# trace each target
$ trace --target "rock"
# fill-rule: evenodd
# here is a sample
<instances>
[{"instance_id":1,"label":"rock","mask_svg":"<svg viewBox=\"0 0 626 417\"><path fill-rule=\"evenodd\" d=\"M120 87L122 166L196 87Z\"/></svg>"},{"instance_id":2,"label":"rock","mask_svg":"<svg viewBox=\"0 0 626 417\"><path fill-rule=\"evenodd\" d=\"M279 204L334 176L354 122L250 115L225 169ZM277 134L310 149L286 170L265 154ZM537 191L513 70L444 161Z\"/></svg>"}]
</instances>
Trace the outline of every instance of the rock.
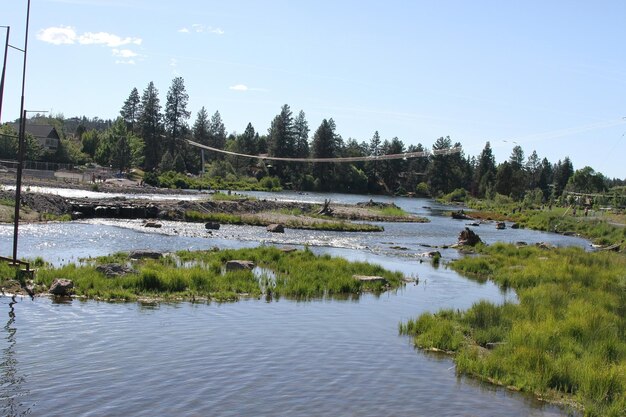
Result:
<instances>
[{"instance_id":1,"label":"rock","mask_svg":"<svg viewBox=\"0 0 626 417\"><path fill-rule=\"evenodd\" d=\"M207 222L205 225L205 229L210 230L219 230L220 228L220 224L216 222Z\"/></svg>"},{"instance_id":2,"label":"rock","mask_svg":"<svg viewBox=\"0 0 626 417\"><path fill-rule=\"evenodd\" d=\"M387 284L387 280L383 277L379 276L373 276L357 275L353 275L353 278L358 281L365 282L382 282L383 284Z\"/></svg>"},{"instance_id":3,"label":"rock","mask_svg":"<svg viewBox=\"0 0 626 417\"><path fill-rule=\"evenodd\" d=\"M496 225L496 229L501 230L505 229L506 227L506 223L504 222L497 222Z\"/></svg>"},{"instance_id":4,"label":"rock","mask_svg":"<svg viewBox=\"0 0 626 417\"><path fill-rule=\"evenodd\" d=\"M423 257L435 258L439 258L441 257L441 253L438 251L429 251L431 252L426 252L420 255Z\"/></svg>"},{"instance_id":5,"label":"rock","mask_svg":"<svg viewBox=\"0 0 626 417\"><path fill-rule=\"evenodd\" d=\"M284 247L286 248L281 248L279 249L281 252L288 253L294 252L298 250L297 248L289 247Z\"/></svg>"},{"instance_id":6,"label":"rock","mask_svg":"<svg viewBox=\"0 0 626 417\"><path fill-rule=\"evenodd\" d=\"M474 246L477 244L482 242L479 236L473 231L467 227L459 234L458 240L458 244L462 246Z\"/></svg>"},{"instance_id":7,"label":"rock","mask_svg":"<svg viewBox=\"0 0 626 417\"><path fill-rule=\"evenodd\" d=\"M511 226L512 229L519 229L520 227L521 226L517 223L513 223Z\"/></svg>"},{"instance_id":8,"label":"rock","mask_svg":"<svg viewBox=\"0 0 626 417\"><path fill-rule=\"evenodd\" d=\"M74 220L82 219L84 216L82 212L78 211L75 211L71 213L71 219Z\"/></svg>"},{"instance_id":9,"label":"rock","mask_svg":"<svg viewBox=\"0 0 626 417\"><path fill-rule=\"evenodd\" d=\"M268 232L277 233L284 233L284 225L280 224L269 224L266 229Z\"/></svg>"},{"instance_id":10,"label":"rock","mask_svg":"<svg viewBox=\"0 0 626 417\"><path fill-rule=\"evenodd\" d=\"M74 285L72 281L67 279L62 279L56 278L50 287L48 293L59 296L67 296L71 295Z\"/></svg>"},{"instance_id":11,"label":"rock","mask_svg":"<svg viewBox=\"0 0 626 417\"><path fill-rule=\"evenodd\" d=\"M468 223L467 226L478 227L480 226L480 223L476 222L471 222L473 223Z\"/></svg>"},{"instance_id":12,"label":"rock","mask_svg":"<svg viewBox=\"0 0 626 417\"><path fill-rule=\"evenodd\" d=\"M454 219L467 220L472 220L473 218L465 214L463 210L459 210L461 211L452 212L450 216Z\"/></svg>"},{"instance_id":13,"label":"rock","mask_svg":"<svg viewBox=\"0 0 626 417\"><path fill-rule=\"evenodd\" d=\"M144 225L144 227L155 228L161 228L162 226L162 224L155 222L146 222Z\"/></svg>"},{"instance_id":14,"label":"rock","mask_svg":"<svg viewBox=\"0 0 626 417\"><path fill-rule=\"evenodd\" d=\"M255 266L254 262L246 260L231 260L226 262L226 270L228 271L241 270L252 270Z\"/></svg>"},{"instance_id":15,"label":"rock","mask_svg":"<svg viewBox=\"0 0 626 417\"><path fill-rule=\"evenodd\" d=\"M97 271L102 273L108 277L115 277L127 274L137 272L134 270L126 266L115 263L110 264L105 264L97 266L96 269Z\"/></svg>"},{"instance_id":16,"label":"rock","mask_svg":"<svg viewBox=\"0 0 626 417\"><path fill-rule=\"evenodd\" d=\"M136 250L129 253L129 257L132 259L143 259L147 258L152 259L159 259L163 257L163 255L161 252L145 250Z\"/></svg>"}]
</instances>

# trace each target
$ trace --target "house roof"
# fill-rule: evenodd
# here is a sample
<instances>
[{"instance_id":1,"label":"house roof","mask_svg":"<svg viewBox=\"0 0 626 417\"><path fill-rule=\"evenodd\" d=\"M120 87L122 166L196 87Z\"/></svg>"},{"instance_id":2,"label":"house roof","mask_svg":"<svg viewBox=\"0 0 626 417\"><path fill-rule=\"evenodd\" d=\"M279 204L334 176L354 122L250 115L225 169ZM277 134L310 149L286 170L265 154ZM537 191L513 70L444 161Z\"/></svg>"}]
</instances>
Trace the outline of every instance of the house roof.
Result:
<instances>
[{"instance_id":1,"label":"house roof","mask_svg":"<svg viewBox=\"0 0 626 417\"><path fill-rule=\"evenodd\" d=\"M47 124L32 124L26 123L25 129L26 133L30 134L37 138L51 138L60 139L55 127L51 125ZM16 131L19 131L19 124L15 123L13 126Z\"/></svg>"}]
</instances>

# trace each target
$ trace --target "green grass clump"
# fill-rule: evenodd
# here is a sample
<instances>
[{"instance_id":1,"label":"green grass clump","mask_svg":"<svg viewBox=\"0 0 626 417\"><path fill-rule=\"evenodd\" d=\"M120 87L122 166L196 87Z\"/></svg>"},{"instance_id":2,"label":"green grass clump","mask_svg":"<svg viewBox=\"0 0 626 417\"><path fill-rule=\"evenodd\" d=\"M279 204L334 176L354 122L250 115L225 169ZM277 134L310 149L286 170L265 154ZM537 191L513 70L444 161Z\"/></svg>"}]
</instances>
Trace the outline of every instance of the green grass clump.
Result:
<instances>
[{"instance_id":1,"label":"green grass clump","mask_svg":"<svg viewBox=\"0 0 626 417\"><path fill-rule=\"evenodd\" d=\"M406 211L399 207L395 206L386 206L379 209L378 210L382 215L392 217L406 217L409 215Z\"/></svg>"},{"instance_id":2,"label":"green grass clump","mask_svg":"<svg viewBox=\"0 0 626 417\"><path fill-rule=\"evenodd\" d=\"M284 224L285 228L311 230L335 231L358 232L379 232L385 229L380 226L364 223L353 223L345 221L308 221L297 219L289 219ZM217 222L221 224L264 226L271 224L271 222L255 215L246 214L240 215L225 213L204 213L192 210L185 211L185 220L191 222Z\"/></svg>"},{"instance_id":3,"label":"green grass clump","mask_svg":"<svg viewBox=\"0 0 626 417\"><path fill-rule=\"evenodd\" d=\"M623 416L626 409L626 257L620 254L600 252L589 253L577 248L546 250L534 247L516 247L512 245L497 244L490 247L479 247L480 257L467 257L451 262L452 268L471 277L490 279L502 286L516 288L520 304L506 303L498 306L484 301L476 303L468 311L455 313L447 310L436 314L426 314L399 326L401 333L414 336L416 346L436 348L454 352L458 371L492 382L537 394L543 398L558 400L564 396L579 405L587 416Z\"/></svg>"},{"instance_id":4,"label":"green grass clump","mask_svg":"<svg viewBox=\"0 0 626 417\"><path fill-rule=\"evenodd\" d=\"M131 261L125 253L82 261L86 263L83 267L72 264L59 268L45 267L37 273L37 282L48 288L55 278L62 277L74 281L76 295L107 300L134 300L140 298L179 299L193 299L202 298L225 301L237 300L240 296L257 297L264 295L271 297L285 296L300 299L342 295L356 296L362 292L380 292L403 285L402 275L397 272L389 272L378 266L360 262L349 262L341 258L333 258L327 255L318 256L307 250L287 253L271 246L251 249L213 251L181 252L155 260ZM95 269L98 264L112 263L112 261L131 266L137 272L115 277L107 277ZM248 270L226 271L224 265L228 260L247 259L271 273L271 277ZM374 282L362 282L354 279L352 275L374 275L384 277L388 283Z\"/></svg>"}]
</instances>

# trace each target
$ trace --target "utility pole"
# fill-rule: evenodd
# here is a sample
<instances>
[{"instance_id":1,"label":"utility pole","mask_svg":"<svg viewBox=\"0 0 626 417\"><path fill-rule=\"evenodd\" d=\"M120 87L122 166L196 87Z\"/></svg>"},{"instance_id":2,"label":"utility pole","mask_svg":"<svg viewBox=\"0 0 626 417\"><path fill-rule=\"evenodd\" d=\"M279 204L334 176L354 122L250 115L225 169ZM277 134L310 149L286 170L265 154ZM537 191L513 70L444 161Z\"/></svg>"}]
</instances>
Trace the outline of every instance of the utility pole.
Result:
<instances>
[{"instance_id":1,"label":"utility pole","mask_svg":"<svg viewBox=\"0 0 626 417\"><path fill-rule=\"evenodd\" d=\"M19 217L21 193L21 187L23 164L23 153L26 118L26 111L24 108L24 97L26 72L27 52L29 23L30 5L30 0L28 0L27 7L25 41L23 53L24 55L23 68L22 87L20 117L21 115L20 123L18 151L18 161L16 177L16 191L15 202L14 225L13 248L13 263L17 264L18 229L19 227Z\"/></svg>"},{"instance_id":2,"label":"utility pole","mask_svg":"<svg viewBox=\"0 0 626 417\"><path fill-rule=\"evenodd\" d=\"M2 72L0 80L0 125L2 120L1 118L4 89L6 70L7 59L9 43L10 26L0 26L1 27L6 28L6 38L4 55Z\"/></svg>"}]
</instances>

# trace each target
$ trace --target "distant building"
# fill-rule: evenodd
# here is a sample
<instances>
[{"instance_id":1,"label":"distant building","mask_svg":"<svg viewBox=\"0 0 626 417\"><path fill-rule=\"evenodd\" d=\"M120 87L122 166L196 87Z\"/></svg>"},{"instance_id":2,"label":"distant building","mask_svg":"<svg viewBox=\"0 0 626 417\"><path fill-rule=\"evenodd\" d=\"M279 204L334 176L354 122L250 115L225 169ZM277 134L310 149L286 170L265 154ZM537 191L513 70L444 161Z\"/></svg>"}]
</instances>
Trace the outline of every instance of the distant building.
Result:
<instances>
[{"instance_id":1,"label":"distant building","mask_svg":"<svg viewBox=\"0 0 626 417\"><path fill-rule=\"evenodd\" d=\"M47 124L31 124L27 123L25 127L26 133L31 135L38 140L43 149L47 151L56 151L59 145L60 137L55 127L51 125ZM14 123L13 128L17 131L19 131L19 123Z\"/></svg>"}]
</instances>

